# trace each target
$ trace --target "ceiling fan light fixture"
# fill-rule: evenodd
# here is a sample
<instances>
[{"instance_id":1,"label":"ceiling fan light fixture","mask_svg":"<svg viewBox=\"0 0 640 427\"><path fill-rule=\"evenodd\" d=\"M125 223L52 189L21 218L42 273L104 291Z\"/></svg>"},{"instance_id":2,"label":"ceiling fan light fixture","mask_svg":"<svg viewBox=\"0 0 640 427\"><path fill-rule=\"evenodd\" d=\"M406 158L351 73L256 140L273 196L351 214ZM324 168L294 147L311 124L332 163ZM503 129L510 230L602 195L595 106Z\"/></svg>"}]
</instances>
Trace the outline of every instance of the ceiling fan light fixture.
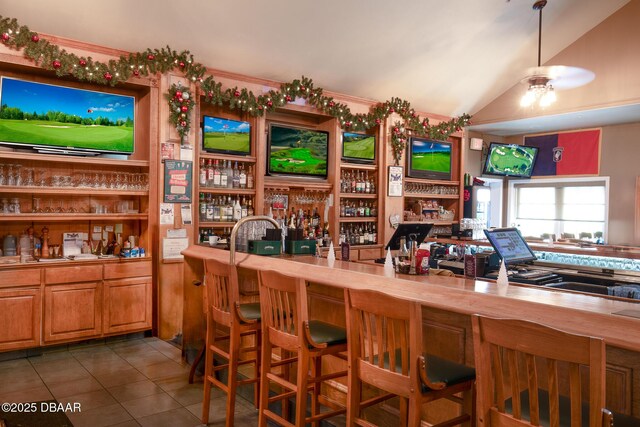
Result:
<instances>
[{"instance_id":1,"label":"ceiling fan light fixture","mask_svg":"<svg viewBox=\"0 0 640 427\"><path fill-rule=\"evenodd\" d=\"M533 9L539 12L538 56L538 67L530 69L529 76L523 79L521 83L528 83L528 89L521 99L519 104L523 107L529 107L536 103L543 108L547 107L554 103L557 99L554 86L554 83L559 90L572 88L581 86L590 82L595 78L595 74L588 70L582 68L558 65L541 67L542 16L542 9L547 5L547 0L538 0L533 4Z\"/></svg>"}]
</instances>

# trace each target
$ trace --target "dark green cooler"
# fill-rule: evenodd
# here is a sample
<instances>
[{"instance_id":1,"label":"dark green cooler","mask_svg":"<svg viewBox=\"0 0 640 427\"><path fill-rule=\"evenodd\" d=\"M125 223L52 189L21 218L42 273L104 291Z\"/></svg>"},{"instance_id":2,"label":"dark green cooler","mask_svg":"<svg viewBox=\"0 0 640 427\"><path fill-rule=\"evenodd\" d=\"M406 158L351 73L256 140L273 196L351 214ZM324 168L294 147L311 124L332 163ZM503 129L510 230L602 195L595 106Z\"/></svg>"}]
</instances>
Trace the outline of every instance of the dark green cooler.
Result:
<instances>
[{"instance_id":1,"label":"dark green cooler","mask_svg":"<svg viewBox=\"0 0 640 427\"><path fill-rule=\"evenodd\" d=\"M285 249L286 253L291 254L315 254L316 248L316 240L287 240L285 245Z\"/></svg>"},{"instance_id":2,"label":"dark green cooler","mask_svg":"<svg viewBox=\"0 0 640 427\"><path fill-rule=\"evenodd\" d=\"M276 240L272 241L268 240L250 240L249 242L248 251L249 253L261 255L279 255L281 252L281 241Z\"/></svg>"}]
</instances>

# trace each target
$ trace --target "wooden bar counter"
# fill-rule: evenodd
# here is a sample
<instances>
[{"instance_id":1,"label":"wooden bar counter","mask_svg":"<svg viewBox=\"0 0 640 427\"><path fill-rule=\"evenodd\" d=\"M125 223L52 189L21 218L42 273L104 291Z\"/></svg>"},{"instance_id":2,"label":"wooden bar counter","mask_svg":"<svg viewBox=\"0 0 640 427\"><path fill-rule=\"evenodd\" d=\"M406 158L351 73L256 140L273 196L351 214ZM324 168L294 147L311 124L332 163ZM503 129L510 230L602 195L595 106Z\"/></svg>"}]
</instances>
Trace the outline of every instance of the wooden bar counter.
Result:
<instances>
[{"instance_id":1,"label":"wooden bar counter","mask_svg":"<svg viewBox=\"0 0 640 427\"><path fill-rule=\"evenodd\" d=\"M373 289L402 298L418 301L423 305L423 332L430 353L473 366L473 346L469 315L476 313L489 316L525 319L575 333L602 337L607 345L607 408L638 417L640 412L640 319L613 313L628 310L640 314L640 301L624 300L570 292L561 292L527 286L510 285L505 289L487 281L435 276L414 276L395 274L391 277L386 276L381 265L337 261L329 268L327 259L308 256L282 257L267 257L237 253L236 262L240 270L247 272L268 269L278 270L304 278L310 282L309 294L312 316L340 325L344 325L344 306L343 293L345 288L362 288ZM229 251L199 246L192 246L183 252L186 258L185 289L184 346L201 345L204 328L201 291L191 281L202 279L202 260L208 258L229 261ZM252 282L253 291L258 288Z\"/></svg>"}]
</instances>

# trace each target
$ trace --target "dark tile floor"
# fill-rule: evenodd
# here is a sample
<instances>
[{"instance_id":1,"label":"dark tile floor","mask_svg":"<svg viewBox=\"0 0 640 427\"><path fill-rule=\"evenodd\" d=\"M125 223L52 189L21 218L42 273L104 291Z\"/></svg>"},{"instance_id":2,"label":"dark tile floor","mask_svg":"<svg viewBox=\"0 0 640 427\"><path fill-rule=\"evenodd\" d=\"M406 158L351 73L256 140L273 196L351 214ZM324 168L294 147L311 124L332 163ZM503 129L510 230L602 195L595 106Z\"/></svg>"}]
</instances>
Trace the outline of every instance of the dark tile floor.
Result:
<instances>
[{"instance_id":1,"label":"dark tile floor","mask_svg":"<svg viewBox=\"0 0 640 427\"><path fill-rule=\"evenodd\" d=\"M61 403L76 402L81 403L81 413L66 413L75 427L133 426L174 427L202 426L201 419L203 385L201 381L191 385L187 383L190 366L182 362L180 350L168 343L156 338L138 338L99 344L71 346L64 349L45 350L42 355L0 362L0 402L34 402L55 399ZM252 403L240 397L236 405L236 426L256 426L258 417ZM209 424L213 426L224 425L224 414L225 396L220 390L213 388Z\"/></svg>"}]
</instances>

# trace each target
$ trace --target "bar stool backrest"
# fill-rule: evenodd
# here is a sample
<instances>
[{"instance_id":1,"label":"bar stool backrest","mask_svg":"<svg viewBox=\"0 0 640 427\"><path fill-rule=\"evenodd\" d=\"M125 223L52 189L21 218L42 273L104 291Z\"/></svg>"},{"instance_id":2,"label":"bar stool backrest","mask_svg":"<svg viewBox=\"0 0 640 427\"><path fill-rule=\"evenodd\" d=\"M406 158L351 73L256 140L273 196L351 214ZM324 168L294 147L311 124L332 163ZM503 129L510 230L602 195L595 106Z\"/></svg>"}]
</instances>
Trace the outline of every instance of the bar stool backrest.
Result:
<instances>
[{"instance_id":1,"label":"bar stool backrest","mask_svg":"<svg viewBox=\"0 0 640 427\"><path fill-rule=\"evenodd\" d=\"M205 259L205 281L207 301L207 306L213 319L215 322L229 326L235 319L233 312L240 301L237 271L235 267L227 263L218 261L213 259Z\"/></svg>"},{"instance_id":2,"label":"bar stool backrest","mask_svg":"<svg viewBox=\"0 0 640 427\"><path fill-rule=\"evenodd\" d=\"M304 279L283 275L278 272L269 270L259 272L260 299L263 333L268 334L270 342L277 346L289 349L302 345L304 341L304 326L308 321L308 314L306 284Z\"/></svg>"},{"instance_id":3,"label":"bar stool backrest","mask_svg":"<svg viewBox=\"0 0 640 427\"><path fill-rule=\"evenodd\" d=\"M367 290L348 291L347 295L347 339L349 343L349 363L357 370L359 378L363 381L396 395L407 397L412 393L420 393L420 377L418 371L418 358L422 353L421 308L419 303L401 300L379 292Z\"/></svg>"},{"instance_id":4,"label":"bar stool backrest","mask_svg":"<svg viewBox=\"0 0 640 427\"><path fill-rule=\"evenodd\" d=\"M472 321L474 340L478 401L478 426L523 426L540 425L541 419L547 421L549 426L566 426L577 427L583 425L583 403L589 404L588 418L590 427L601 427L604 419L607 423L610 415L605 409L605 346L602 339L568 333L529 321L510 319L497 319L474 315ZM588 372L588 398L583 402L581 375ZM568 382L568 395L560 396L559 389L564 386ZM565 373L566 379L558 373Z\"/></svg>"}]
</instances>

